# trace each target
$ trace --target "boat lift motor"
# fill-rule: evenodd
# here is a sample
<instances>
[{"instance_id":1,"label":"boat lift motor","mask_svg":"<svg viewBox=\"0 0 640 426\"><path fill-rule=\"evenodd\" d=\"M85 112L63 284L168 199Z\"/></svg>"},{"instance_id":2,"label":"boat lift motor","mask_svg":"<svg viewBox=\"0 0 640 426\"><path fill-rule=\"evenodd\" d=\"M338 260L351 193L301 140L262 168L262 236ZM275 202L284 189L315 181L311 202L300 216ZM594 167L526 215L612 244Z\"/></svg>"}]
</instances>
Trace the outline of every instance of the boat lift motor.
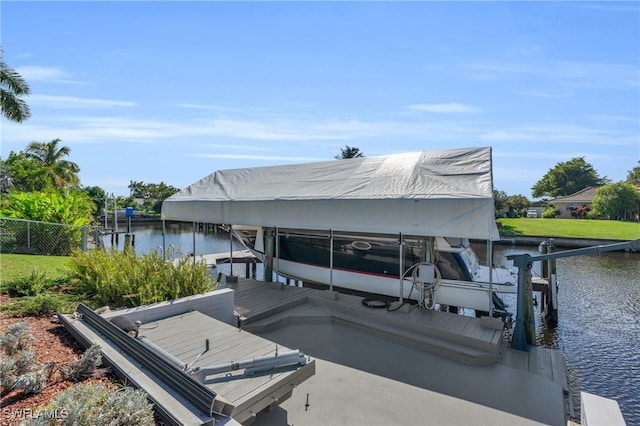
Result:
<instances>
[{"instance_id":1,"label":"boat lift motor","mask_svg":"<svg viewBox=\"0 0 640 426\"><path fill-rule=\"evenodd\" d=\"M245 368L245 375L251 375L257 372L264 371L297 364L302 365L306 365L308 361L307 357L298 350L292 350L279 354L271 355L235 362L231 362L214 366L206 367L198 367L191 369L191 373L195 378L201 382L205 381L207 376L239 370Z\"/></svg>"},{"instance_id":2,"label":"boat lift motor","mask_svg":"<svg viewBox=\"0 0 640 426\"><path fill-rule=\"evenodd\" d=\"M435 265L428 263L423 263L418 266L418 272L417 281L424 284L428 284L432 285L435 281Z\"/></svg>"},{"instance_id":3,"label":"boat lift motor","mask_svg":"<svg viewBox=\"0 0 640 426\"><path fill-rule=\"evenodd\" d=\"M437 280L436 277L437 270L434 264L430 263L422 263L418 265L417 272L418 273L413 275L414 285L419 285L420 295L419 305L425 308L433 309L435 302L435 288Z\"/></svg>"}]
</instances>

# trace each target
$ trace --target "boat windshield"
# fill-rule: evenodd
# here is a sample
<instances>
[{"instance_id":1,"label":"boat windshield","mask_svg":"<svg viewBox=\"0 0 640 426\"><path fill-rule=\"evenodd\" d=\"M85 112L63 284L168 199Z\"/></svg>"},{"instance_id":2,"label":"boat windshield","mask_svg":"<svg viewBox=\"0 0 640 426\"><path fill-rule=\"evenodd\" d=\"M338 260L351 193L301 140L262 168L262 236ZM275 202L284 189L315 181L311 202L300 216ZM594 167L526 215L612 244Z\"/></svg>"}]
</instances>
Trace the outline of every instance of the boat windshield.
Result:
<instances>
[{"instance_id":1,"label":"boat windshield","mask_svg":"<svg viewBox=\"0 0 640 426\"><path fill-rule=\"evenodd\" d=\"M465 264L469 270L471 276L475 276L478 271L479 267L479 260L476 254L473 250L471 246L467 246L464 250L461 251L461 256L465 263Z\"/></svg>"}]
</instances>

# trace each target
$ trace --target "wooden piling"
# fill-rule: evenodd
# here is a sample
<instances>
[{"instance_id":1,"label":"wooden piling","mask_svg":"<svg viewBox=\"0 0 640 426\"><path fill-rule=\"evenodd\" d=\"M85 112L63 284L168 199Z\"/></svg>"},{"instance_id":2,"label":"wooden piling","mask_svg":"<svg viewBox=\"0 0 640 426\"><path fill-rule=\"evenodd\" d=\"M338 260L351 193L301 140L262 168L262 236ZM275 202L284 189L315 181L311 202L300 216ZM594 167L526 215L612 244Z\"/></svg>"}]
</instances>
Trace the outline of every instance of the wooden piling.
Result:
<instances>
[{"instance_id":1,"label":"wooden piling","mask_svg":"<svg viewBox=\"0 0 640 426\"><path fill-rule=\"evenodd\" d=\"M541 261L542 270L541 277L546 280L546 284L534 285L534 290L538 289L541 294L540 313L546 312L548 303L549 288L549 284L548 261ZM539 245L540 252L544 255L548 253L548 242L544 242Z\"/></svg>"},{"instance_id":2,"label":"wooden piling","mask_svg":"<svg viewBox=\"0 0 640 426\"><path fill-rule=\"evenodd\" d=\"M533 346L536 344L536 338L535 321L533 305L533 289L532 284L531 267L526 268L525 277L525 297L526 295L524 317L526 337L527 344Z\"/></svg>"},{"instance_id":3,"label":"wooden piling","mask_svg":"<svg viewBox=\"0 0 640 426\"><path fill-rule=\"evenodd\" d=\"M555 327L558 323L558 312L557 291L556 258L547 259L548 267L548 297L546 309L546 320L549 325ZM549 244L548 253L551 253L552 249L554 246L553 239L549 239Z\"/></svg>"}]
</instances>

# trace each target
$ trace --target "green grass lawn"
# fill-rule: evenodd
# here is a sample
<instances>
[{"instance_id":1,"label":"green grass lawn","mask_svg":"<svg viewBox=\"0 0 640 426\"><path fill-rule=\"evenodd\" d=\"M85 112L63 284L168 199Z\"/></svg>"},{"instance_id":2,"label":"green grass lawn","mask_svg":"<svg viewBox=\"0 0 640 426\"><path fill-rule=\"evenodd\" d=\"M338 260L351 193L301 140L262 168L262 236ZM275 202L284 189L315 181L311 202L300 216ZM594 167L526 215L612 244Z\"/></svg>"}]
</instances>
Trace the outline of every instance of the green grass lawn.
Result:
<instances>
[{"instance_id":1,"label":"green grass lawn","mask_svg":"<svg viewBox=\"0 0 640 426\"><path fill-rule=\"evenodd\" d=\"M23 277L31 275L34 270L45 274L50 279L55 280L66 276L67 263L70 257L62 256L43 256L31 255L9 254L0 254L0 283L5 283L19 277Z\"/></svg>"},{"instance_id":2,"label":"green grass lawn","mask_svg":"<svg viewBox=\"0 0 640 426\"><path fill-rule=\"evenodd\" d=\"M640 223L636 222L627 222L604 220L570 219L521 218L502 218L497 220L502 226L499 228L502 235L518 235L560 237L592 238L601 239L634 240L640 238Z\"/></svg>"}]
</instances>

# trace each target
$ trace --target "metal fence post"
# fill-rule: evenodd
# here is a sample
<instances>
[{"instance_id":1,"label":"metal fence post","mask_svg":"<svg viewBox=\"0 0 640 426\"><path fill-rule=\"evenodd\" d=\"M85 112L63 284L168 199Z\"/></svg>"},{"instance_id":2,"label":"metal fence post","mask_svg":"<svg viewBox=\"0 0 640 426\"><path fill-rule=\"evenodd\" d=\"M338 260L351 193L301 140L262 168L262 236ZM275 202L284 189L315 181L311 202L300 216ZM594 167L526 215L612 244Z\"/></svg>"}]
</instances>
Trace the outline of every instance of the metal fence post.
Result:
<instances>
[{"instance_id":1,"label":"metal fence post","mask_svg":"<svg viewBox=\"0 0 640 426\"><path fill-rule=\"evenodd\" d=\"M85 225L86 226L82 226L81 233L81 249L82 253L87 251L88 237L87 226Z\"/></svg>"}]
</instances>

